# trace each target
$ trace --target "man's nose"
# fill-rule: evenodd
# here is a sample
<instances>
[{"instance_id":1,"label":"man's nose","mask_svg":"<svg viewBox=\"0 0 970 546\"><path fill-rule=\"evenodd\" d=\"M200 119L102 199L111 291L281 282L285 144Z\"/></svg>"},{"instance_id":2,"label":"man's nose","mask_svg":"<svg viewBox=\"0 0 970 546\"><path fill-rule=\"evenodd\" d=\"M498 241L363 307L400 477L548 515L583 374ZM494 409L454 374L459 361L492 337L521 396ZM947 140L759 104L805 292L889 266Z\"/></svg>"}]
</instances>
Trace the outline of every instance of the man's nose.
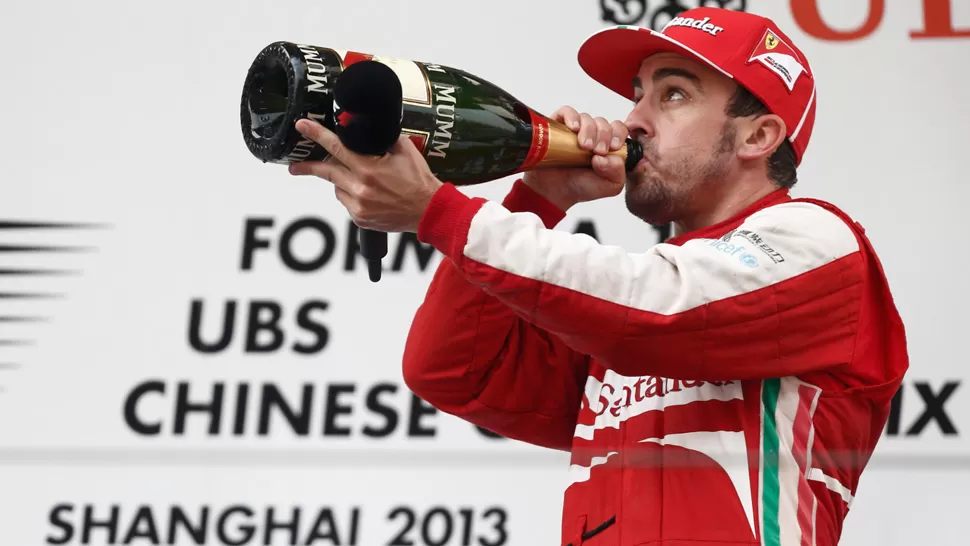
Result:
<instances>
[{"instance_id":1,"label":"man's nose","mask_svg":"<svg viewBox=\"0 0 970 546\"><path fill-rule=\"evenodd\" d=\"M651 138L655 136L655 127L652 121L652 117L648 107L645 101L641 101L631 110L624 122L628 129L631 138L636 138L644 136Z\"/></svg>"}]
</instances>

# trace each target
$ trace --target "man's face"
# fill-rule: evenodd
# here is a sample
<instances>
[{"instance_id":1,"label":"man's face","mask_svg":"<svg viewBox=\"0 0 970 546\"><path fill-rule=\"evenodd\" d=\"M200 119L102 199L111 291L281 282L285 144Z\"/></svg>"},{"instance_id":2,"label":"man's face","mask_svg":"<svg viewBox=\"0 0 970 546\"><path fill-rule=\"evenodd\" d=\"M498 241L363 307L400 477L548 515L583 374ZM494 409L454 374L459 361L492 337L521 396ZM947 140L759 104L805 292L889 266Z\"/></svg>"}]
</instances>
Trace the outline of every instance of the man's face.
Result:
<instances>
[{"instance_id":1,"label":"man's face","mask_svg":"<svg viewBox=\"0 0 970 546\"><path fill-rule=\"evenodd\" d=\"M660 53L645 59L633 84L635 91L635 105L625 122L631 133L644 147L644 159L627 177L625 200L630 212L649 223L660 224L676 221L704 206L700 189L723 180L736 168L736 133L730 117L726 113L727 106L736 89L736 84L727 77L706 65L672 53Z\"/></svg>"}]
</instances>

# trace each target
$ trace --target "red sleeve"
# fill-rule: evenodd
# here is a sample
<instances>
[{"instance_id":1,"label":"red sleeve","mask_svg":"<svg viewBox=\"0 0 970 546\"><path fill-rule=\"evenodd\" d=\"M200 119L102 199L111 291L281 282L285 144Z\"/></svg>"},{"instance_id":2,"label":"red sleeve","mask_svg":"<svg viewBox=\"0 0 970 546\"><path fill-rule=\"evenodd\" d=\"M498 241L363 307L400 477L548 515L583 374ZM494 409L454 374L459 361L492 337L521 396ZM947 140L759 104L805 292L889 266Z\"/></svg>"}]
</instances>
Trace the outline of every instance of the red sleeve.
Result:
<instances>
[{"instance_id":1,"label":"red sleeve","mask_svg":"<svg viewBox=\"0 0 970 546\"><path fill-rule=\"evenodd\" d=\"M452 260L446 257L436 270L424 301L417 311L408 335L403 362L404 381L414 393L439 409L508 438L556 449L569 450L581 401L588 363L585 356L571 349L559 339L519 318L508 306L468 281ZM564 217L564 213L518 180L502 204L509 210L530 212L547 227L552 228Z\"/></svg>"},{"instance_id":2,"label":"red sleeve","mask_svg":"<svg viewBox=\"0 0 970 546\"><path fill-rule=\"evenodd\" d=\"M587 235L548 230L532 216L509 211L494 203L468 197L447 183L436 193L419 225L418 238L447 254L464 277L514 310L519 316L619 374L632 377L652 375L676 379L738 380L780 377L838 368L852 362L865 283L865 266L855 234L844 221L823 208L806 202L784 202L753 213L735 230L718 239L692 239L680 245L661 243L641 253L630 253L617 246L603 245Z\"/></svg>"}]
</instances>

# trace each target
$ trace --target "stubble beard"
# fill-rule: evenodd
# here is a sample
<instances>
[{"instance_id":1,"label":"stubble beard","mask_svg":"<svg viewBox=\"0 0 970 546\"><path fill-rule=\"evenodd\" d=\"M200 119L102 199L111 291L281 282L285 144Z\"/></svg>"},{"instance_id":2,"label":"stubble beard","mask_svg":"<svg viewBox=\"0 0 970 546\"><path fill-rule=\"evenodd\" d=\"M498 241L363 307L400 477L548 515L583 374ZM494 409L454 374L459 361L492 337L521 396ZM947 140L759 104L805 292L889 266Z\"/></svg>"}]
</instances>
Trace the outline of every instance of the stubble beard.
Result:
<instances>
[{"instance_id":1,"label":"stubble beard","mask_svg":"<svg viewBox=\"0 0 970 546\"><path fill-rule=\"evenodd\" d=\"M625 185L625 201L628 212L652 225L664 225L678 220L690 211L690 201L697 188L716 183L724 179L732 152L736 131L730 123L726 122L720 137L705 162L700 163L695 154L668 160L661 159L648 141L642 141L644 156L651 165L651 173L639 172L628 173Z\"/></svg>"}]
</instances>

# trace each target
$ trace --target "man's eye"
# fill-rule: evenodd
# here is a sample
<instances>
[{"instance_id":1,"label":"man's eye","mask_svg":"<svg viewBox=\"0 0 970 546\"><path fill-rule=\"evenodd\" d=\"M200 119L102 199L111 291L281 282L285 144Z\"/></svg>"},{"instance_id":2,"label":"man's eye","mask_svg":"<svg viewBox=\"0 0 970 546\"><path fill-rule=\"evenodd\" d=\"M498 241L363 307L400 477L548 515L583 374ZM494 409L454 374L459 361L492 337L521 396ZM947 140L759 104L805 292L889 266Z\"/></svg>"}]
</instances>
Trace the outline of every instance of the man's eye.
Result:
<instances>
[{"instance_id":1,"label":"man's eye","mask_svg":"<svg viewBox=\"0 0 970 546\"><path fill-rule=\"evenodd\" d=\"M684 93L679 89L675 88L671 88L664 92L664 100L666 101L675 100L673 101L682 100L686 98Z\"/></svg>"}]
</instances>

